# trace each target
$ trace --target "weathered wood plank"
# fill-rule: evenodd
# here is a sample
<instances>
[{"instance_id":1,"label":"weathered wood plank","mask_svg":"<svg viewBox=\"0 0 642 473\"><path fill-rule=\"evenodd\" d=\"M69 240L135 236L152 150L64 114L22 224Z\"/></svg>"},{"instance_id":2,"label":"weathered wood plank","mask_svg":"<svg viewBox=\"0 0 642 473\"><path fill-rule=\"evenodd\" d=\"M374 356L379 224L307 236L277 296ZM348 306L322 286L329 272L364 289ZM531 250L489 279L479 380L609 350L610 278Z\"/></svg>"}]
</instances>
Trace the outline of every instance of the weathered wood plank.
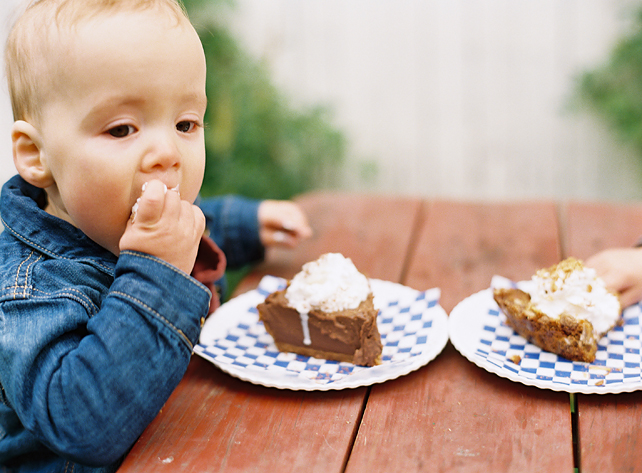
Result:
<instances>
[{"instance_id":1,"label":"weathered wood plank","mask_svg":"<svg viewBox=\"0 0 642 473\"><path fill-rule=\"evenodd\" d=\"M271 472L342 472L353 442L368 388L335 392L296 392L265 388L240 381L223 373L207 361L194 357L185 376L159 415L143 434L121 467L121 472ZM299 201L308 214L316 235L293 251L269 251L266 262L245 280L240 291L253 288L264 273L291 278L303 264L328 251L337 251L353 259L358 268L372 277L399 281L420 208L419 200L347 195L314 194L301 197Z\"/></svg>"},{"instance_id":2,"label":"weathered wood plank","mask_svg":"<svg viewBox=\"0 0 642 473\"><path fill-rule=\"evenodd\" d=\"M578 428L581 472L586 473L611 471L624 472L642 471L642 402L642 393L599 395L578 395ZM601 250L611 247L623 247L632 246L642 235L642 205L583 203L570 203L566 210L568 254L584 259Z\"/></svg>"},{"instance_id":3,"label":"weathered wood plank","mask_svg":"<svg viewBox=\"0 0 642 473\"><path fill-rule=\"evenodd\" d=\"M501 472L572 471L573 461L571 420L568 395L521 385L489 373L468 362L449 343L443 353L427 366L408 376L372 388L346 473L377 471L396 472L434 471ZM428 207L421 234L405 280L406 285L420 289L437 286L442 289L442 306L449 312L457 302L477 291L487 288L494 273L517 279L528 278L538 268L555 263L560 257L555 206L549 203L499 204L479 204L436 202Z\"/></svg>"},{"instance_id":4,"label":"weathered wood plank","mask_svg":"<svg viewBox=\"0 0 642 473\"><path fill-rule=\"evenodd\" d=\"M343 193L316 192L303 195L296 199L308 215L315 235L300 245L296 250L270 249L267 254L266 261L260 265L242 282L237 292L242 292L255 287L262 276L266 274L289 278L299 271L304 263L318 258L321 254L329 252L338 252L352 259L358 269L369 277L398 282L402 276L409 246L412 240L421 204L419 199Z\"/></svg>"},{"instance_id":5,"label":"weathered wood plank","mask_svg":"<svg viewBox=\"0 0 642 473\"><path fill-rule=\"evenodd\" d=\"M535 270L545 265L554 263L560 258L560 249L556 211L553 203L473 203L450 201L437 201L427 208L415 254L411 258L405 284L421 290L436 286L442 289L441 305L449 313L460 300L476 292L489 287L492 276L498 274L516 280L529 279Z\"/></svg>"},{"instance_id":6,"label":"weathered wood plank","mask_svg":"<svg viewBox=\"0 0 642 473\"><path fill-rule=\"evenodd\" d=\"M609 203L571 202L562 209L563 220L562 224L565 230L565 238L567 255L585 259L601 250L614 247L632 247L642 236L642 205Z\"/></svg>"},{"instance_id":7,"label":"weathered wood plank","mask_svg":"<svg viewBox=\"0 0 642 473\"><path fill-rule=\"evenodd\" d=\"M214 472L237 471L252 472L283 471L340 472L359 416L366 388L333 392L305 392L283 391L255 386L228 376L200 357L194 357L184 378L161 412L141 437L119 471L136 472Z\"/></svg>"}]
</instances>

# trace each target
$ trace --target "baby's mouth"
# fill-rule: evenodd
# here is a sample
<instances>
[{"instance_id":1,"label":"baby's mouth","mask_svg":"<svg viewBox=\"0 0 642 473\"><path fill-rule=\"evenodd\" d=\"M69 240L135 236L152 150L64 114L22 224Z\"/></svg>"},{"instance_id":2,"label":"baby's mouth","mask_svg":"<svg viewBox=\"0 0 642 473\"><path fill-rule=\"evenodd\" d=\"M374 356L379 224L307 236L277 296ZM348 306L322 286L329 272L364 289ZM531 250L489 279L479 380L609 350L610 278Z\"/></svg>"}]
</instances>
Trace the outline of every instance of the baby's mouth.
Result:
<instances>
[{"instance_id":1,"label":"baby's mouth","mask_svg":"<svg viewBox=\"0 0 642 473\"><path fill-rule=\"evenodd\" d=\"M174 187L170 188L165 184L164 185L165 190L164 188L165 194L168 190L170 191L174 191L180 194L179 189L180 184L178 184ZM145 191L147 187L148 183L149 182L145 182L142 187L142 189L141 193Z\"/></svg>"}]
</instances>

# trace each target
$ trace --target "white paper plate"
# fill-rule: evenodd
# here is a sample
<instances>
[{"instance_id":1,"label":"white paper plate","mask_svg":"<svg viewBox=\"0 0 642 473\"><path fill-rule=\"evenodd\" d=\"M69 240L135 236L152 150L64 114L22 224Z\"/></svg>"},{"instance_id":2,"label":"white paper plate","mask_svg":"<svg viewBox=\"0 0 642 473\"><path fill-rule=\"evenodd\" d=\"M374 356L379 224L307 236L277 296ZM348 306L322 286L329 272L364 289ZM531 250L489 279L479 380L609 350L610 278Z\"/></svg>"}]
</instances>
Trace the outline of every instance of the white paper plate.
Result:
<instances>
[{"instance_id":1,"label":"white paper plate","mask_svg":"<svg viewBox=\"0 0 642 473\"><path fill-rule=\"evenodd\" d=\"M366 386L387 381L409 373L427 364L442 351L448 340L448 316L439 304L440 290L436 288L421 292L395 283L371 279L375 307L379 309L378 324L383 346L381 366L368 367L280 352L258 318L256 307L268 294L285 286L284 279L267 276L262 279L258 288L235 298L224 304L206 321L195 353L212 362L226 373L252 383L275 388L297 390L334 390Z\"/></svg>"},{"instance_id":2,"label":"white paper plate","mask_svg":"<svg viewBox=\"0 0 642 473\"><path fill-rule=\"evenodd\" d=\"M449 315L449 334L451 342L463 356L483 369L514 381L544 389L573 393L600 394L630 392L642 389L641 326L641 305L635 305L623 310L623 326L617 326L599 341L596 360L592 363L570 361L560 356L544 351L527 341L506 324L504 315L493 298L492 289L490 288L472 295L458 304ZM523 287L529 282L519 282L516 286ZM497 287L495 277L492 287Z\"/></svg>"}]
</instances>

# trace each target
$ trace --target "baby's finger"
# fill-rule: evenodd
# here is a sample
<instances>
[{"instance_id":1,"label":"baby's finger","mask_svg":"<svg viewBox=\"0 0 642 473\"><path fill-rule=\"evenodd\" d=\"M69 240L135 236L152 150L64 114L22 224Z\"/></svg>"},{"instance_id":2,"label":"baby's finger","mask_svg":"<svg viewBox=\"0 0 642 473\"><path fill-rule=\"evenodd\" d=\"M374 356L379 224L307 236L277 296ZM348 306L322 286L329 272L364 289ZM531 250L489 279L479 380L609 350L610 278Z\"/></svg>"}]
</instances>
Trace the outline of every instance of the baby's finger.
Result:
<instances>
[{"instance_id":1,"label":"baby's finger","mask_svg":"<svg viewBox=\"0 0 642 473\"><path fill-rule=\"evenodd\" d=\"M279 227L287 232L292 236L297 239L306 239L312 236L312 230L308 224L306 220L294 218L286 219L281 221Z\"/></svg>"},{"instance_id":2,"label":"baby's finger","mask_svg":"<svg viewBox=\"0 0 642 473\"><path fill-rule=\"evenodd\" d=\"M137 201L132 210L132 219L133 223L146 226L155 224L159 221L163 213L165 202L166 186L161 182L156 179L145 184L140 198Z\"/></svg>"},{"instance_id":3,"label":"baby's finger","mask_svg":"<svg viewBox=\"0 0 642 473\"><path fill-rule=\"evenodd\" d=\"M259 207L258 217L260 225L275 230L283 230L302 238L311 237L312 231L309 226L306 216L297 204L289 201L284 201L264 200Z\"/></svg>"},{"instance_id":4,"label":"baby's finger","mask_svg":"<svg viewBox=\"0 0 642 473\"><path fill-rule=\"evenodd\" d=\"M180 195L177 191L171 190L166 190L164 196L164 201L163 214L162 218L167 221L176 221L180 219L183 211L183 204L187 204L189 207L191 204L181 200Z\"/></svg>"},{"instance_id":5,"label":"baby's finger","mask_svg":"<svg viewBox=\"0 0 642 473\"><path fill-rule=\"evenodd\" d=\"M194 230L193 233L195 239L200 240L205 231L206 227L206 220L204 215L201 209L197 206L193 205L186 201L182 201L185 205L189 206L189 211L191 211L194 224L193 225Z\"/></svg>"},{"instance_id":6,"label":"baby's finger","mask_svg":"<svg viewBox=\"0 0 642 473\"><path fill-rule=\"evenodd\" d=\"M291 248L297 246L299 239L293 234L287 231L265 228L260 231L260 238L264 245L265 246L279 246Z\"/></svg>"}]
</instances>

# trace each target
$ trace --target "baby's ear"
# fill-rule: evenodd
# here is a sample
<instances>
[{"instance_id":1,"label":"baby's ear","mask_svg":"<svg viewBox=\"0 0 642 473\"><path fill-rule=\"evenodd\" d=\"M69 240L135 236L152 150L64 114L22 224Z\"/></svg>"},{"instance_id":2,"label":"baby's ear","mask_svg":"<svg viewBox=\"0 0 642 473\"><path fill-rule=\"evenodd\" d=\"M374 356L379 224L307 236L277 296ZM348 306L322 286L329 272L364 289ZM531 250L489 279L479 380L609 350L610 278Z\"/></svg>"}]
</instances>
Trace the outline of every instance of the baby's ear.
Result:
<instances>
[{"instance_id":1,"label":"baby's ear","mask_svg":"<svg viewBox=\"0 0 642 473\"><path fill-rule=\"evenodd\" d=\"M17 120L12 127L11 132L13 155L14 163L21 177L34 186L41 188L45 188L51 186L54 182L51 173L43 159L41 148L41 141L40 134L34 126L27 122L22 120Z\"/></svg>"}]
</instances>

